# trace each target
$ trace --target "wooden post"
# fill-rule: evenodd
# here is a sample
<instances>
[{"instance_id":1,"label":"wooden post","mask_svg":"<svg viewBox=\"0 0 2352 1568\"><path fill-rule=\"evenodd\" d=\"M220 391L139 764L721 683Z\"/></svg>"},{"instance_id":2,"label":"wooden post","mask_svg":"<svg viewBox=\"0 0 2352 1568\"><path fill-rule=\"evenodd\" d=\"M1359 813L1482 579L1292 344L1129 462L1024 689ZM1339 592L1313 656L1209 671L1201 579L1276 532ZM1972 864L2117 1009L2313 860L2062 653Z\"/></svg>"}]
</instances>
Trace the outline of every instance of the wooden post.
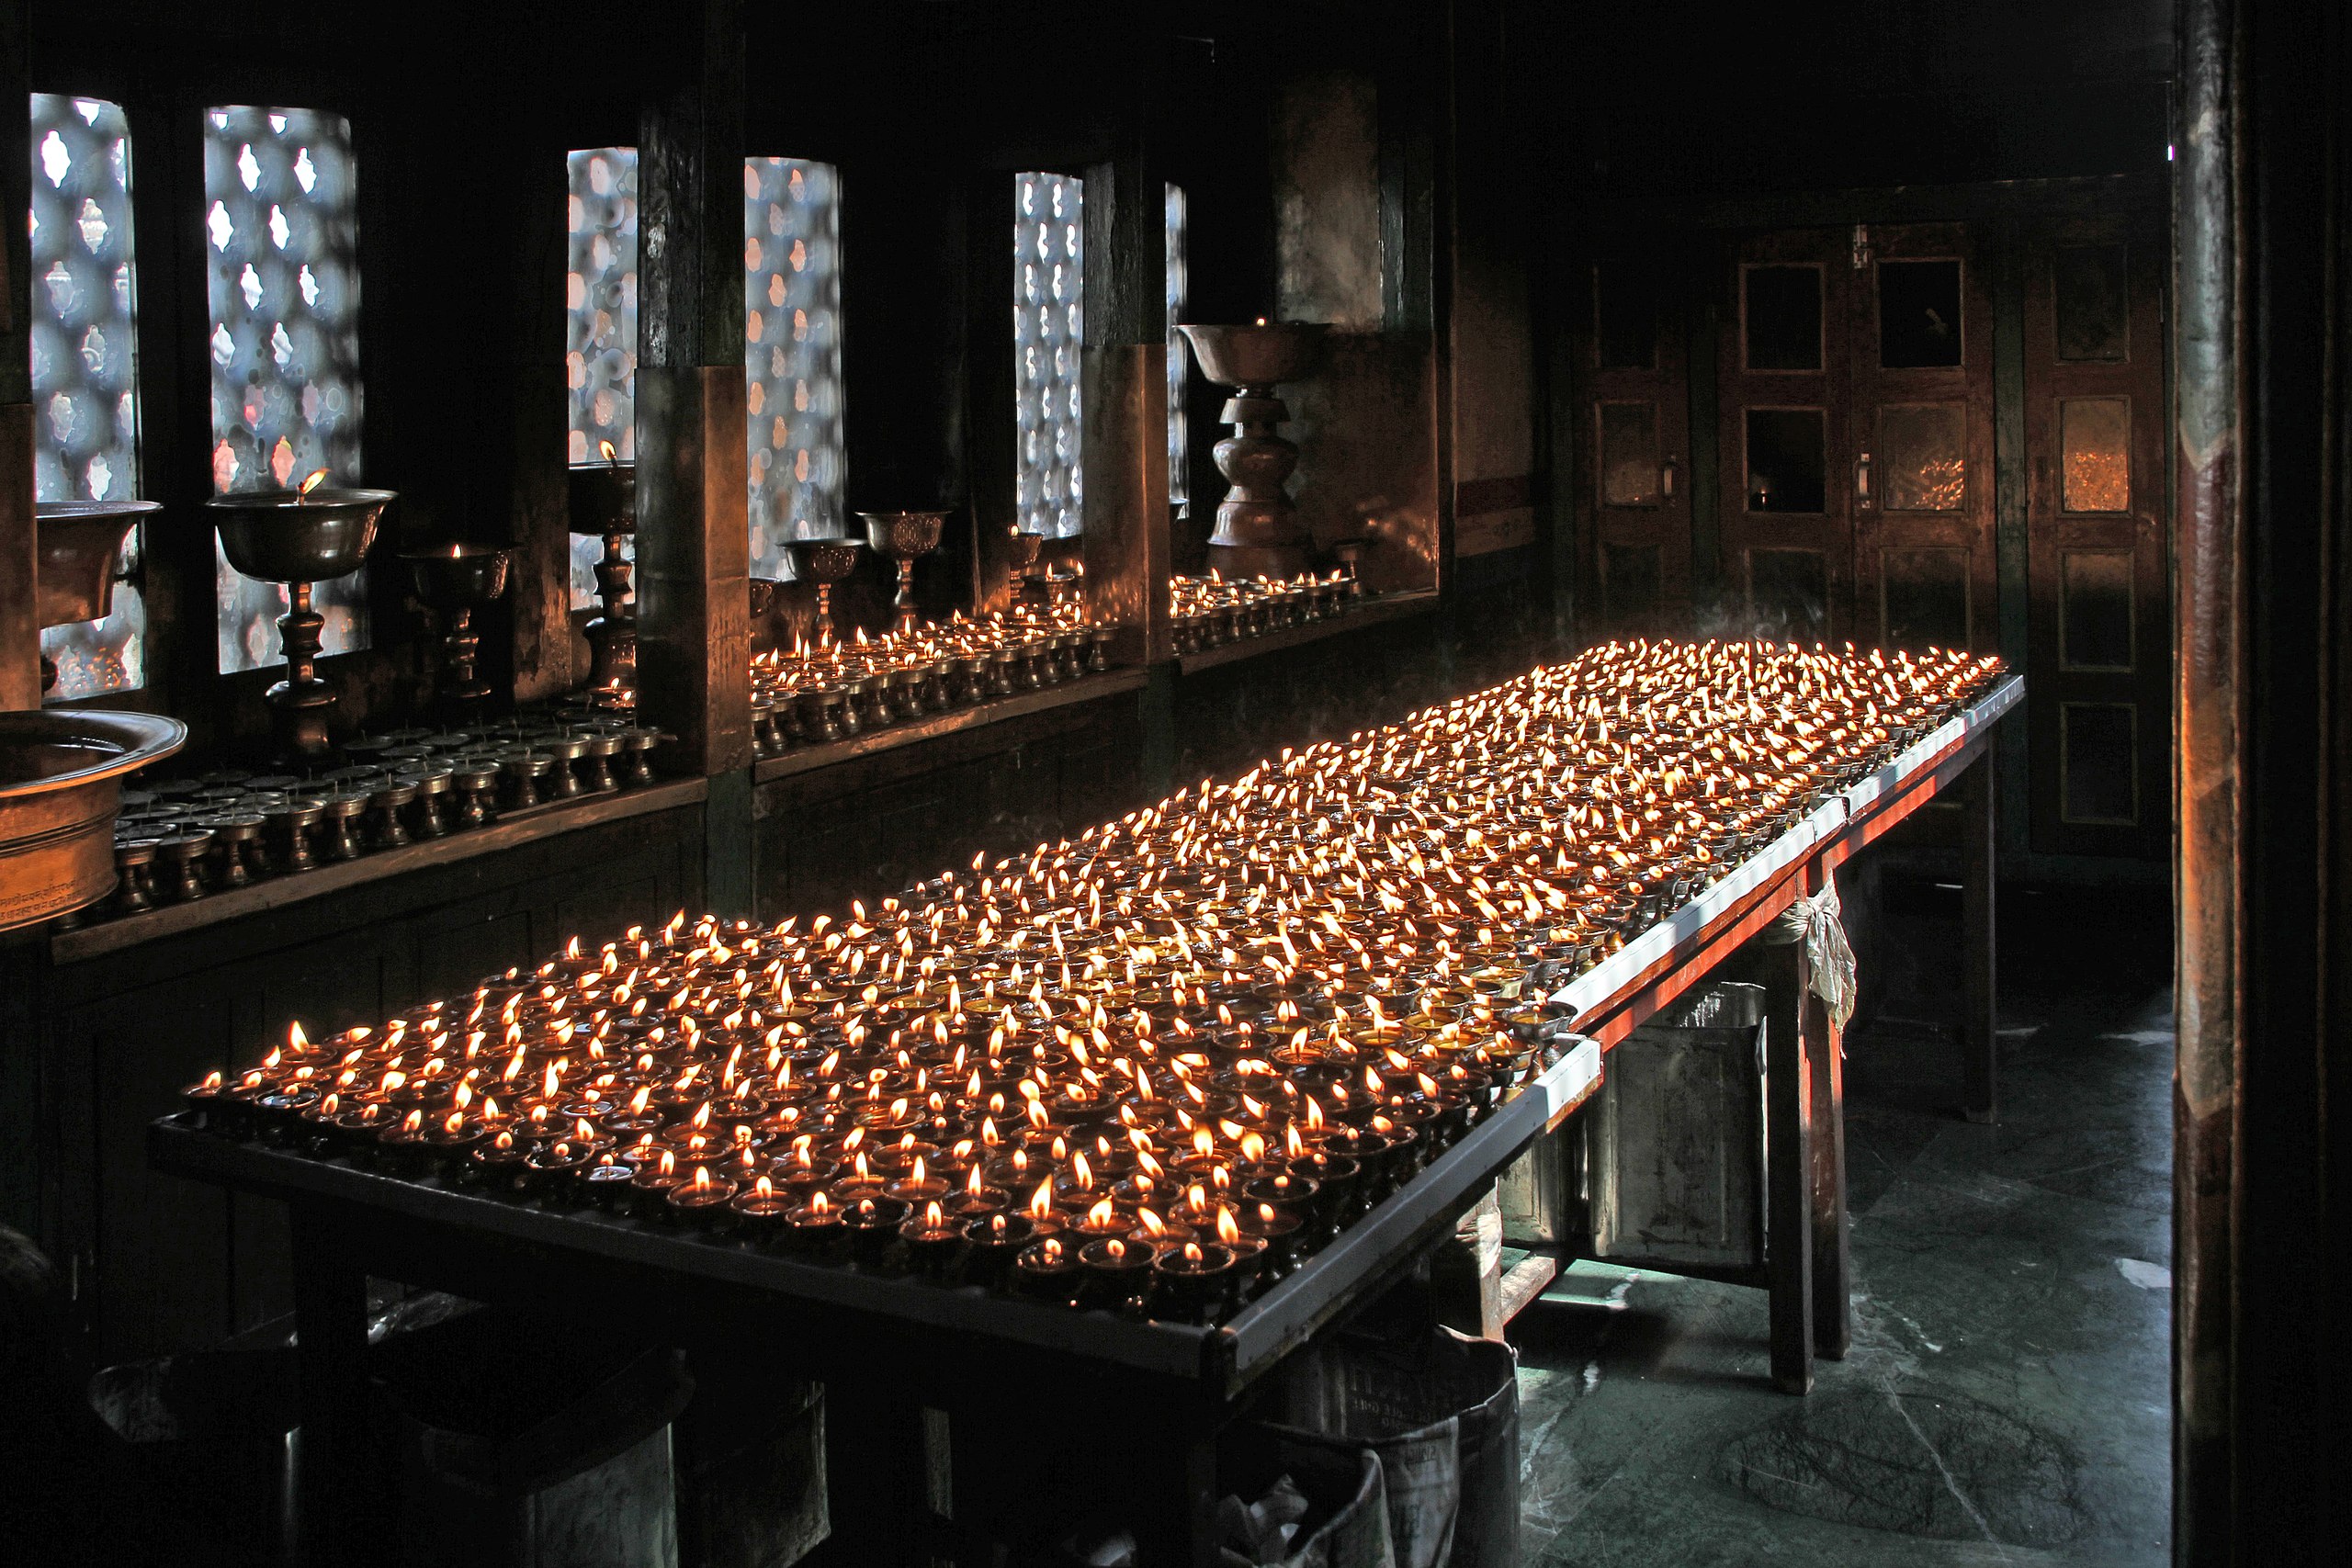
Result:
<instances>
[{"instance_id":1,"label":"wooden post","mask_svg":"<svg viewBox=\"0 0 2352 1568\"><path fill-rule=\"evenodd\" d=\"M368 1476L366 1275L350 1241L355 1230L348 1217L315 1201L298 1201L291 1212L300 1423L296 1505L297 1560L303 1564L341 1565L379 1559L366 1545L373 1531L365 1501L378 1491Z\"/></svg>"},{"instance_id":2,"label":"wooden post","mask_svg":"<svg viewBox=\"0 0 2352 1568\"><path fill-rule=\"evenodd\" d=\"M1814 1205L1809 1075L1804 1026L1809 978L1804 943L1764 944L1760 955L1767 993L1766 1014L1767 1276L1770 1304L1771 1376L1781 1392L1802 1394L1810 1391L1814 1371Z\"/></svg>"},{"instance_id":3,"label":"wooden post","mask_svg":"<svg viewBox=\"0 0 2352 1568\"><path fill-rule=\"evenodd\" d=\"M1153 1482L1142 1505L1149 1511L1137 1533L1140 1562L1147 1568L1212 1568L1220 1561L1217 1546L1217 1436L1215 1423L1204 1411L1173 1413L1164 1437L1143 1447L1143 1461L1152 1467Z\"/></svg>"},{"instance_id":4,"label":"wooden post","mask_svg":"<svg viewBox=\"0 0 2352 1568\"><path fill-rule=\"evenodd\" d=\"M930 1436L922 1409L901 1386L828 1379L825 1441L830 1551L840 1553L839 1561L915 1568L931 1561L927 1548L931 1538Z\"/></svg>"},{"instance_id":5,"label":"wooden post","mask_svg":"<svg viewBox=\"0 0 2352 1568\"><path fill-rule=\"evenodd\" d=\"M37 549L29 375L28 304L28 236L25 223L10 222L0 239L0 711L39 708L41 697L36 597ZM12 113L0 138L0 210L22 214L29 206L30 157L28 119L24 113ZM23 0L0 5L0 79L14 104L26 104L29 94L28 6Z\"/></svg>"},{"instance_id":6,"label":"wooden post","mask_svg":"<svg viewBox=\"0 0 2352 1568\"><path fill-rule=\"evenodd\" d=\"M706 901L717 913L749 915L752 901L746 416L741 197L744 34L741 0L701 0L695 20L680 22L689 57L645 108L639 141L640 284L638 429L639 513L636 547L639 701L646 718L676 733L675 761L715 781L706 809Z\"/></svg>"},{"instance_id":7,"label":"wooden post","mask_svg":"<svg viewBox=\"0 0 2352 1568\"><path fill-rule=\"evenodd\" d=\"M1807 992L1804 998L1808 1062L1811 1134L1812 1304L1814 1349L1821 1356L1842 1360L1850 1344L1850 1291L1842 1082L1842 1040L1825 1002ZM1817 858L1807 865L1807 893L1816 895L1835 873Z\"/></svg>"},{"instance_id":8,"label":"wooden post","mask_svg":"<svg viewBox=\"0 0 2352 1568\"><path fill-rule=\"evenodd\" d=\"M1084 198L1086 343L1081 355L1085 485L1083 545L1089 608L1099 617L1123 626L1114 656L1122 662L1159 662L1173 656L1172 633L1167 596L1170 542L1166 431L1165 181L1143 130L1130 128L1110 158L1086 167Z\"/></svg>"},{"instance_id":9,"label":"wooden post","mask_svg":"<svg viewBox=\"0 0 2352 1568\"><path fill-rule=\"evenodd\" d=\"M1964 819L1963 931L1963 1012L1957 1030L1962 1056L1964 1088L1963 1112L1971 1122L1990 1123L1997 1120L1997 1055L1996 959L1996 758L1991 746L1963 773L1961 803Z\"/></svg>"}]
</instances>

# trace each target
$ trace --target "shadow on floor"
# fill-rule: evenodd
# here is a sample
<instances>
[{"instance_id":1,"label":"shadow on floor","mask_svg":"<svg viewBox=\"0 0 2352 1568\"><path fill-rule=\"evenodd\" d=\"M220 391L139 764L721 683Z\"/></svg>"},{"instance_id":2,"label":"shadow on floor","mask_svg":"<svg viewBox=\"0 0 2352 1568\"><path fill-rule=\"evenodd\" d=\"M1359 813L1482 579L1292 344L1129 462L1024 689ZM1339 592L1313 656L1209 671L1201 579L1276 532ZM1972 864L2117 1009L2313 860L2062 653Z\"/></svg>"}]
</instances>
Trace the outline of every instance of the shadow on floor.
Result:
<instances>
[{"instance_id":1,"label":"shadow on floor","mask_svg":"<svg viewBox=\"0 0 2352 1568\"><path fill-rule=\"evenodd\" d=\"M1763 1292L1588 1263L1577 1264L1512 1325L1521 1352L1526 1562L1550 1568L1702 1568L1777 1561L1877 1567L1955 1563L2160 1564L2167 1560L2170 1161L2170 912L2159 898L2005 889L2001 959L2002 1117L1997 1126L1973 1126L1958 1119L1959 1064L1942 1021L1957 1010L1958 894L1926 883L1888 889L1884 987L1848 1049L1855 1346L1844 1362L1820 1362L1815 1393L1797 1401L1770 1388Z\"/></svg>"}]
</instances>

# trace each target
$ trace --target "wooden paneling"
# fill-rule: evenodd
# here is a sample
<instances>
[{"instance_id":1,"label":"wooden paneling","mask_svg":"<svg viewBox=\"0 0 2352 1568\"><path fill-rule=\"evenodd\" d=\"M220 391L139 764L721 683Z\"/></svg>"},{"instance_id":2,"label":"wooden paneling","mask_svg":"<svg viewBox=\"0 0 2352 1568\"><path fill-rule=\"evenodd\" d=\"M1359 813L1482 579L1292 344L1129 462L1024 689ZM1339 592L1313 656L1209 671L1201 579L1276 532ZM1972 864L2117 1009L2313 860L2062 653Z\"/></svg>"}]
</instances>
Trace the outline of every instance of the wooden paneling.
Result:
<instances>
[{"instance_id":1,"label":"wooden paneling","mask_svg":"<svg viewBox=\"0 0 2352 1568\"><path fill-rule=\"evenodd\" d=\"M976 852L1005 855L1080 829L1142 803L1140 703L1132 691L952 733L760 785L754 802L759 919L770 921L843 909L851 899L885 897L950 866L967 864Z\"/></svg>"},{"instance_id":2,"label":"wooden paneling","mask_svg":"<svg viewBox=\"0 0 2352 1568\"><path fill-rule=\"evenodd\" d=\"M466 988L488 974L543 958L574 932L598 941L653 914L701 907L701 812L688 808L582 830L474 861L424 870L45 972L36 978L48 1001L40 1104L7 1112L7 1135L34 1145L44 1177L39 1202L11 1204L11 1218L31 1224L70 1273L97 1351L112 1359L206 1344L288 1310L283 1216L275 1204L222 1194L148 1170L144 1142L148 1122L175 1108L182 1086L251 1055L297 1019L312 1033L380 1019L416 1001Z\"/></svg>"}]
</instances>

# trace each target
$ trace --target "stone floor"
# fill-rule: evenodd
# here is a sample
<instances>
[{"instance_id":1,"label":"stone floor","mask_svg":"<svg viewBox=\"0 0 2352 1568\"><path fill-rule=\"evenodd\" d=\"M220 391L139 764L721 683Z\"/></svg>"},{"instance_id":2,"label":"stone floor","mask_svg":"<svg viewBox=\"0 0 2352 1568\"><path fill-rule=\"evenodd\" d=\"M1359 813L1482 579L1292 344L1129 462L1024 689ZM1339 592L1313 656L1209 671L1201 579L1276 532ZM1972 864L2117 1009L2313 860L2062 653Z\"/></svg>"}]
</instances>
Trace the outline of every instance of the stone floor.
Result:
<instances>
[{"instance_id":1,"label":"stone floor","mask_svg":"<svg viewBox=\"0 0 2352 1568\"><path fill-rule=\"evenodd\" d=\"M1927 883L1890 884L1879 1016L1849 1041L1848 1071L1855 1344L1843 1362L1820 1362L1815 1393L1799 1402L1769 1385L1762 1292L1580 1262L1519 1318L1526 1560L1532 1568L1703 1568L1718 1564L2158 1564L2167 1560L2170 1071L2169 912L2161 895L2014 893L2001 908L2002 1113L1998 1126L1974 1127L1957 1119L1958 1066L1939 1024L1956 1004L1957 891Z\"/></svg>"}]
</instances>

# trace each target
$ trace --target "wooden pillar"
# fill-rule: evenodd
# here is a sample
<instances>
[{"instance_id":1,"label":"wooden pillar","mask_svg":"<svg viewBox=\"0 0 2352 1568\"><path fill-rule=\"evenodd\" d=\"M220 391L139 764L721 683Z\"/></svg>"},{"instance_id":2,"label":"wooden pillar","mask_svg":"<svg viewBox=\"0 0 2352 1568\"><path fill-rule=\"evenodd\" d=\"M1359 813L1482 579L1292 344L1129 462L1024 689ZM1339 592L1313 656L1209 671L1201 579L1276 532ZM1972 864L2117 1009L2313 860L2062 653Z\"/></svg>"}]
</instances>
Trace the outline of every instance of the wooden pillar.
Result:
<instances>
[{"instance_id":1,"label":"wooden pillar","mask_svg":"<svg viewBox=\"0 0 2352 1568\"><path fill-rule=\"evenodd\" d=\"M1083 555L1091 611L1125 627L1114 649L1120 662L1160 661L1174 654L1167 592L1170 543L1167 458L1165 181L1148 132L1148 108L1136 108L1110 158L1089 165L1084 173L1085 344L1081 357L1085 478ZM1148 91L1159 75L1148 71L1137 75L1138 89Z\"/></svg>"},{"instance_id":2,"label":"wooden pillar","mask_svg":"<svg viewBox=\"0 0 2352 1568\"><path fill-rule=\"evenodd\" d=\"M1802 941L1761 946L1760 956L1766 991L1767 1288L1770 1295L1770 1376L1781 1392L1802 1394L1810 1391L1814 1374L1814 1221L1811 1091L1804 1032L1810 975Z\"/></svg>"},{"instance_id":3,"label":"wooden pillar","mask_svg":"<svg viewBox=\"0 0 2352 1568\"><path fill-rule=\"evenodd\" d=\"M1962 775L1961 806L1964 817L1963 924L1963 1009L1957 1033L1963 1057L1963 1112L1972 1122L1991 1123L1997 1120L1997 1048L1996 921L1997 750L1990 746Z\"/></svg>"},{"instance_id":4,"label":"wooden pillar","mask_svg":"<svg viewBox=\"0 0 2352 1568\"><path fill-rule=\"evenodd\" d=\"M516 127L508 172L498 184L514 204L510 335L510 502L504 526L515 550L509 580L514 695L524 702L561 694L585 677L585 667L576 670L571 604L565 347L566 206L569 192L563 146Z\"/></svg>"},{"instance_id":5,"label":"wooden pillar","mask_svg":"<svg viewBox=\"0 0 2352 1568\"><path fill-rule=\"evenodd\" d=\"M706 902L722 915L750 914L752 901L746 416L741 194L744 32L741 0L702 0L674 22L684 56L647 103L639 137L639 349L637 400L639 508L636 547L639 700L645 718L675 733L674 763L714 781L706 808Z\"/></svg>"},{"instance_id":6,"label":"wooden pillar","mask_svg":"<svg viewBox=\"0 0 2352 1568\"><path fill-rule=\"evenodd\" d=\"M2299 1565L2334 1561L2352 1518L2341 1457L2352 1447L2352 1356L2334 1305L2352 1225L2343 1174L2352 1167L2352 1120L2332 1098L2352 1077L2352 795L2344 783L2352 750L2352 247L2344 173L2352 152L2352 20L2327 0L2186 0L2177 7L2173 330L2177 861L2174 1195L2174 1562L2185 1564Z\"/></svg>"},{"instance_id":7,"label":"wooden pillar","mask_svg":"<svg viewBox=\"0 0 2352 1568\"><path fill-rule=\"evenodd\" d=\"M32 454L28 323L28 234L24 222L9 222L0 233L0 710L32 709L40 704L38 615L36 605L37 548ZM0 211L23 215L29 206L28 6L25 0L8 0L0 6L0 86L16 107L0 126Z\"/></svg>"}]
</instances>

